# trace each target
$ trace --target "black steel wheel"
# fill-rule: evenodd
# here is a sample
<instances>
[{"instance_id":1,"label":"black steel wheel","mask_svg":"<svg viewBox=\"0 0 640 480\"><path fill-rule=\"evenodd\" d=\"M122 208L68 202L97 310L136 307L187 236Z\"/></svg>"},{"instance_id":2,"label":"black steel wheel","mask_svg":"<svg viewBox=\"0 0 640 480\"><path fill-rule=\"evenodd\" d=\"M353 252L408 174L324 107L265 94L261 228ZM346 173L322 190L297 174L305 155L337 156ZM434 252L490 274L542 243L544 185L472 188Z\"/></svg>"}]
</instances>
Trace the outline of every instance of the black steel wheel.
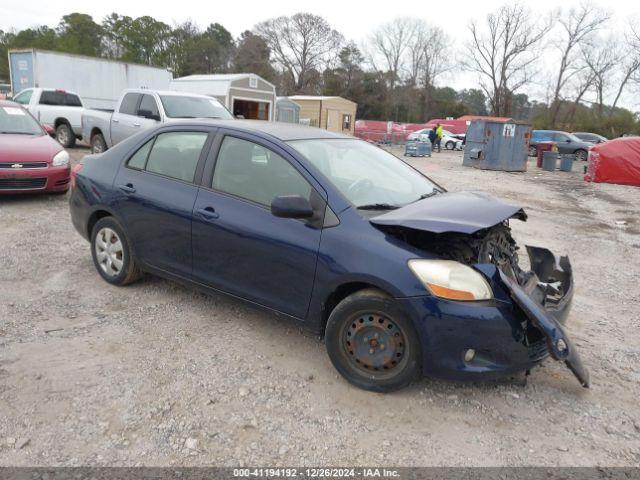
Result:
<instances>
[{"instance_id":1,"label":"black steel wheel","mask_svg":"<svg viewBox=\"0 0 640 480\"><path fill-rule=\"evenodd\" d=\"M528 151L528 156L531 157L536 157L537 155L537 148L534 146L529 146Z\"/></svg>"},{"instance_id":2,"label":"black steel wheel","mask_svg":"<svg viewBox=\"0 0 640 480\"><path fill-rule=\"evenodd\" d=\"M420 351L419 342L413 326L391 297L378 290L366 289L353 294L338 304L329 317L325 337L326 347L332 363L347 381L363 389L380 392L387 392L399 389L410 383L420 372Z\"/></svg>"}]
</instances>

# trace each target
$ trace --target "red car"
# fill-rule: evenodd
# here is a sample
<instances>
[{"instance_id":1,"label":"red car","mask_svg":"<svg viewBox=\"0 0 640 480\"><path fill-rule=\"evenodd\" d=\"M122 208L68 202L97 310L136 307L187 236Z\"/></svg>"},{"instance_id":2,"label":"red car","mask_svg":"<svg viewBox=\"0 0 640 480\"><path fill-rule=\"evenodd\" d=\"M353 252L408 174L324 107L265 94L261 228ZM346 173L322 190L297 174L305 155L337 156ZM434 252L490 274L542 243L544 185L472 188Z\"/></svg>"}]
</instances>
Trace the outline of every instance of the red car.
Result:
<instances>
[{"instance_id":1,"label":"red car","mask_svg":"<svg viewBox=\"0 0 640 480\"><path fill-rule=\"evenodd\" d=\"M50 137L44 127L40 125L30 113L17 103L0 100L0 194L8 194L42 192L65 192L69 189L70 177L69 155L57 141Z\"/></svg>"}]
</instances>

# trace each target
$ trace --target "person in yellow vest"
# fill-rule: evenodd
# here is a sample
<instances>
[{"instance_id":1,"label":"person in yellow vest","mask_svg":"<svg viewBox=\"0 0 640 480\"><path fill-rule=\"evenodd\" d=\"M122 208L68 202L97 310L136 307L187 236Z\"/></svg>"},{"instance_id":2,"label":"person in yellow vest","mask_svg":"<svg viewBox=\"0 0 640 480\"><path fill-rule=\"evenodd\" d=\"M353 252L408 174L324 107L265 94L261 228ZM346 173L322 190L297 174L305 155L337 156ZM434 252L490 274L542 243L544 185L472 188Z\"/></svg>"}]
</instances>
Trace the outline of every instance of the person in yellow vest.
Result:
<instances>
[{"instance_id":1,"label":"person in yellow vest","mask_svg":"<svg viewBox=\"0 0 640 480\"><path fill-rule=\"evenodd\" d=\"M441 153L441 142L443 135L443 130L442 126L438 123L435 129L436 137L435 142L439 153L440 151Z\"/></svg>"}]
</instances>

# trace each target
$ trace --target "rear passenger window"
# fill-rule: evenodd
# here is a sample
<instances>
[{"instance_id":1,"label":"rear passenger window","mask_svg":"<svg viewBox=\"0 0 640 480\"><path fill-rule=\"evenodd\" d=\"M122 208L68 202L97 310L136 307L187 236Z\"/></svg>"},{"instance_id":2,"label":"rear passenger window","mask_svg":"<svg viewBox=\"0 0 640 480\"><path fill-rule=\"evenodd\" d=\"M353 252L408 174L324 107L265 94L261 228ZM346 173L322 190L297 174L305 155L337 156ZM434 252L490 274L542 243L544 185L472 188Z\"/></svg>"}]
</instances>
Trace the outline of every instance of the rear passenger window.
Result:
<instances>
[{"instance_id":1,"label":"rear passenger window","mask_svg":"<svg viewBox=\"0 0 640 480\"><path fill-rule=\"evenodd\" d=\"M53 91L42 91L39 103L42 105L60 106L66 104L64 99L65 95L63 92Z\"/></svg>"},{"instance_id":2,"label":"rear passenger window","mask_svg":"<svg viewBox=\"0 0 640 480\"><path fill-rule=\"evenodd\" d=\"M76 107L81 107L82 105L80 100L78 96L74 94L68 94L68 92L65 96L65 103L67 106Z\"/></svg>"},{"instance_id":3,"label":"rear passenger window","mask_svg":"<svg viewBox=\"0 0 640 480\"><path fill-rule=\"evenodd\" d=\"M151 139L140 148L129 160L127 164L130 168L141 170L145 168L146 161L150 150L153 143L153 139Z\"/></svg>"},{"instance_id":4,"label":"rear passenger window","mask_svg":"<svg viewBox=\"0 0 640 480\"><path fill-rule=\"evenodd\" d=\"M119 113L133 115L137 115L137 105L140 98L140 94L134 93L127 93L122 100L119 109Z\"/></svg>"},{"instance_id":5,"label":"rear passenger window","mask_svg":"<svg viewBox=\"0 0 640 480\"><path fill-rule=\"evenodd\" d=\"M193 182L196 168L200 155L208 134L204 132L171 132L158 135L152 148L147 161L146 166L147 171L188 182Z\"/></svg>"}]
</instances>

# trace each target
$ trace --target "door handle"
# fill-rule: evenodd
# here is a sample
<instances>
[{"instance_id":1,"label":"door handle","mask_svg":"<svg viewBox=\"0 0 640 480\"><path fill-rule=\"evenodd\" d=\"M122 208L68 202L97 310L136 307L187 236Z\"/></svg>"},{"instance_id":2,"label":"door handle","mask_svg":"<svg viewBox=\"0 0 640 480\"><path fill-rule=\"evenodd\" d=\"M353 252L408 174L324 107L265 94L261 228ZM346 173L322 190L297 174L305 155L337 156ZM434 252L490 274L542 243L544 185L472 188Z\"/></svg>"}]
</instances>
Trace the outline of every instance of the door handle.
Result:
<instances>
[{"instance_id":1,"label":"door handle","mask_svg":"<svg viewBox=\"0 0 640 480\"><path fill-rule=\"evenodd\" d=\"M131 194L136 192L136 190L133 186L133 185L129 183L129 184L119 186L119 189L126 193Z\"/></svg>"},{"instance_id":2,"label":"door handle","mask_svg":"<svg viewBox=\"0 0 640 480\"><path fill-rule=\"evenodd\" d=\"M142 124L135 122L137 123L133 123L133 126L136 127L140 127L141 125Z\"/></svg>"},{"instance_id":3,"label":"door handle","mask_svg":"<svg viewBox=\"0 0 640 480\"><path fill-rule=\"evenodd\" d=\"M208 207L199 209L196 210L196 213L206 220L211 220L219 218L219 214L217 213L213 207L209 206Z\"/></svg>"},{"instance_id":4,"label":"door handle","mask_svg":"<svg viewBox=\"0 0 640 480\"><path fill-rule=\"evenodd\" d=\"M119 123L119 120L117 119L112 119L112 122L115 123Z\"/></svg>"}]
</instances>

